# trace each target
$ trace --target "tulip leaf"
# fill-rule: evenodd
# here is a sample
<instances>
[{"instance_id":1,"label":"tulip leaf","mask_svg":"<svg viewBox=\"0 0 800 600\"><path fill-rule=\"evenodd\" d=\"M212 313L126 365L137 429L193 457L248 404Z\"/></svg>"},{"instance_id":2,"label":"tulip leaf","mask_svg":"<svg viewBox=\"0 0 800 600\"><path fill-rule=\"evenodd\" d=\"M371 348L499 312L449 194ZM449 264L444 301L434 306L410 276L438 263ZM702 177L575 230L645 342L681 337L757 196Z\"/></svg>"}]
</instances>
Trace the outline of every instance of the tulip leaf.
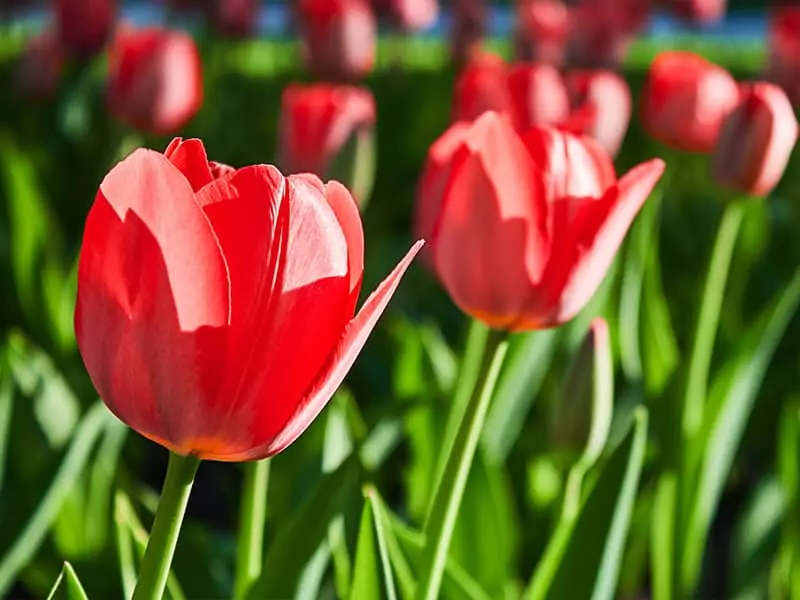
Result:
<instances>
[{"instance_id":1,"label":"tulip leaf","mask_svg":"<svg viewBox=\"0 0 800 600\"><path fill-rule=\"evenodd\" d=\"M44 539L72 487L78 480L89 459L92 449L112 418L109 412L101 402L97 402L87 412L82 419L71 442L62 464L35 512L17 538L0 560L0 596L6 593L19 573L29 562Z\"/></svg>"},{"instance_id":2,"label":"tulip leaf","mask_svg":"<svg viewBox=\"0 0 800 600\"><path fill-rule=\"evenodd\" d=\"M790 283L748 331L738 353L724 366L712 385L702 433L697 442L698 447L691 449L700 461L695 490L690 499L687 525L683 535L685 547L682 557L682 585L692 587L699 573L708 533L747 423L773 355L800 303L800 269Z\"/></svg>"},{"instance_id":3,"label":"tulip leaf","mask_svg":"<svg viewBox=\"0 0 800 600\"><path fill-rule=\"evenodd\" d=\"M515 335L511 339L508 356L502 370L482 434L482 445L490 462L503 463L509 454L521 431L557 348L559 337L558 329L550 329Z\"/></svg>"},{"instance_id":4,"label":"tulip leaf","mask_svg":"<svg viewBox=\"0 0 800 600\"><path fill-rule=\"evenodd\" d=\"M351 497L361 478L362 468L357 454L352 454L336 470L323 476L301 505L294 511L289 520L282 524L268 549L262 574L251 588L247 597L252 599L292 597L294 592L298 579L306 564L327 536L329 523Z\"/></svg>"},{"instance_id":5,"label":"tulip leaf","mask_svg":"<svg viewBox=\"0 0 800 600\"><path fill-rule=\"evenodd\" d=\"M387 551L385 536L380 528L380 523L375 512L375 505L371 497L375 492L369 485L364 492L365 497L358 537L353 580L350 590L350 599L359 600L363 598L383 598L382 589L386 591L385 597L389 600L397 600L397 594Z\"/></svg>"},{"instance_id":6,"label":"tulip leaf","mask_svg":"<svg viewBox=\"0 0 800 600\"><path fill-rule=\"evenodd\" d=\"M575 515L564 512L539 566L524 597L529 600L585 598L595 600L614 599L623 554L644 459L647 434L647 411L640 407L634 413L633 424L622 441L599 468L597 479Z\"/></svg>"},{"instance_id":7,"label":"tulip leaf","mask_svg":"<svg viewBox=\"0 0 800 600\"><path fill-rule=\"evenodd\" d=\"M137 573L146 549L149 535L139 520L131 501L123 492L119 491L115 494L114 505L115 535L119 556L121 577L126 599L130 598L132 594L138 577ZM172 600L185 600L186 597L174 573L171 570L168 576L166 589L168 596Z\"/></svg>"},{"instance_id":8,"label":"tulip leaf","mask_svg":"<svg viewBox=\"0 0 800 600\"><path fill-rule=\"evenodd\" d=\"M14 400L14 387L10 371L7 362L5 347L0 347L0 491L2 491L4 486L6 466L6 460L8 452L9 436Z\"/></svg>"},{"instance_id":9,"label":"tulip leaf","mask_svg":"<svg viewBox=\"0 0 800 600\"><path fill-rule=\"evenodd\" d=\"M370 488L367 498L372 505L376 531L380 545L383 538L384 541L388 562L395 576L400 593L400 597L406 600L411 600L414 595L416 583L414 574L397 538L393 529L393 518L377 490Z\"/></svg>"},{"instance_id":10,"label":"tulip leaf","mask_svg":"<svg viewBox=\"0 0 800 600\"><path fill-rule=\"evenodd\" d=\"M65 562L61 571L53 587L47 596L47 600L58 600L62 598L66 600L88 600L86 593L78 578L78 577L70 563Z\"/></svg>"}]
</instances>

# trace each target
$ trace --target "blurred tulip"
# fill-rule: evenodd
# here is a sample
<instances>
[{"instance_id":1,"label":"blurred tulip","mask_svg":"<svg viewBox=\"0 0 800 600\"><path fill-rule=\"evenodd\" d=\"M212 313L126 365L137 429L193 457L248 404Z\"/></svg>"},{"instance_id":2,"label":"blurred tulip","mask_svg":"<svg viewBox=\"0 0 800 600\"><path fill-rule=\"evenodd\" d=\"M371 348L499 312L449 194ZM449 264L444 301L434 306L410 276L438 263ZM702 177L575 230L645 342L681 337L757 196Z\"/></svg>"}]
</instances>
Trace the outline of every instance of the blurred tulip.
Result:
<instances>
[{"instance_id":1,"label":"blurred tulip","mask_svg":"<svg viewBox=\"0 0 800 600\"><path fill-rule=\"evenodd\" d=\"M554 327L569 321L584 307L601 283L634 217L664 171L663 161L656 159L636 167L618 181L609 156L593 139L577 137L549 127L535 127L520 137L506 117L488 111L470 125L456 124L434 146L433 166L427 165L418 195L415 222L418 234L429 239L431 261L438 276L456 304L466 313L495 328L516 331Z\"/></svg>"},{"instance_id":2,"label":"blurred tulip","mask_svg":"<svg viewBox=\"0 0 800 600\"><path fill-rule=\"evenodd\" d=\"M680 150L692 152L711 152L716 142L722 121L737 103L739 94L737 83L726 70L692 53L691 52L663 52L657 56L651 65L643 88L640 108L642 123L649 134L667 145Z\"/></svg>"},{"instance_id":3,"label":"blurred tulip","mask_svg":"<svg viewBox=\"0 0 800 600\"><path fill-rule=\"evenodd\" d=\"M625 79L614 72L605 70L575 71L567 74L566 83L572 109L591 116L582 123L578 131L591 137L598 141L610 155L616 156L620 149L629 125L632 108L631 92Z\"/></svg>"},{"instance_id":4,"label":"blurred tulip","mask_svg":"<svg viewBox=\"0 0 800 600\"><path fill-rule=\"evenodd\" d=\"M97 391L113 413L137 432L177 453L210 460L239 461L259 459L276 454L292 443L316 418L347 374L421 243L415 246L354 315L363 275L364 245L361 221L354 200L340 183L323 183L312 175L284 177L274 166L258 165L228 171L215 180L200 140L177 140L162 154L140 148L112 169L103 181L87 219L79 263L75 328L81 355Z\"/></svg>"},{"instance_id":5,"label":"blurred tulip","mask_svg":"<svg viewBox=\"0 0 800 600\"><path fill-rule=\"evenodd\" d=\"M250 36L254 33L256 28L259 8L258 0L215 0L211 8L211 20L215 30L219 35L229 38L245 38Z\"/></svg>"},{"instance_id":6,"label":"blurred tulip","mask_svg":"<svg viewBox=\"0 0 800 600\"><path fill-rule=\"evenodd\" d=\"M293 84L283 90L278 137L278 164L284 173L313 173L324 179L335 179L345 184L362 207L368 200L375 174L374 140L375 104L371 92L364 88L318 84L306 86Z\"/></svg>"},{"instance_id":7,"label":"blurred tulip","mask_svg":"<svg viewBox=\"0 0 800 600\"><path fill-rule=\"evenodd\" d=\"M120 32L114 40L109 55L109 72L107 86L107 102L110 112L121 121L137 129L158 134L169 134L183 127L199 110L203 102L203 88L201 59L193 39L187 33L159 28L147 28Z\"/></svg>"},{"instance_id":8,"label":"blurred tulip","mask_svg":"<svg viewBox=\"0 0 800 600\"><path fill-rule=\"evenodd\" d=\"M71 54L82 59L89 58L102 50L106 43L112 36L117 14L117 5L116 0L54 0L53 8L56 28L61 45Z\"/></svg>"},{"instance_id":9,"label":"blurred tulip","mask_svg":"<svg viewBox=\"0 0 800 600\"><path fill-rule=\"evenodd\" d=\"M387 18L403 31L422 31L431 27L435 22L439 13L438 0L373 0L373 5L377 14Z\"/></svg>"},{"instance_id":10,"label":"blurred tulip","mask_svg":"<svg viewBox=\"0 0 800 600\"><path fill-rule=\"evenodd\" d=\"M783 175L798 136L798 125L791 103L783 90L772 84L760 82L743 86L739 103L723 122L715 148L713 164L713 172L716 180L724 186L749 194L761 196L766 195L775 187Z\"/></svg>"},{"instance_id":11,"label":"blurred tulip","mask_svg":"<svg viewBox=\"0 0 800 600\"><path fill-rule=\"evenodd\" d=\"M377 28L374 16L367 0L298 0L298 15L303 37L305 61L308 68L317 76L337 81L351 81L359 79L368 73L374 65L377 39Z\"/></svg>"},{"instance_id":12,"label":"blurred tulip","mask_svg":"<svg viewBox=\"0 0 800 600\"><path fill-rule=\"evenodd\" d=\"M601 68L618 69L625 58L632 42L646 23L650 14L650 0L579 0L570 10L570 23L568 43L568 65L573 68Z\"/></svg>"},{"instance_id":13,"label":"blurred tulip","mask_svg":"<svg viewBox=\"0 0 800 600\"><path fill-rule=\"evenodd\" d=\"M725 15L727 4L727 0L661 0L661 5L666 9L672 12L679 17L692 22L706 24L712 23L718 21Z\"/></svg>"},{"instance_id":14,"label":"blurred tulip","mask_svg":"<svg viewBox=\"0 0 800 600\"><path fill-rule=\"evenodd\" d=\"M768 60L765 76L768 80L779 85L785 90L793 104L800 104L800 7L787 7L771 8L769 19L768 42L769 49Z\"/></svg>"},{"instance_id":15,"label":"blurred tulip","mask_svg":"<svg viewBox=\"0 0 800 600\"><path fill-rule=\"evenodd\" d=\"M569 114L569 100L564 82L558 71L550 65L527 63L505 64L503 60L492 54L480 53L463 70L456 84L453 115L453 120L473 120L488 110L508 114L516 128L525 129L536 124L554 124L563 121Z\"/></svg>"},{"instance_id":16,"label":"blurred tulip","mask_svg":"<svg viewBox=\"0 0 800 600\"><path fill-rule=\"evenodd\" d=\"M570 22L568 9L562 0L517 0L515 39L515 52L517 60L539 62L557 66L561 66L564 62Z\"/></svg>"},{"instance_id":17,"label":"blurred tulip","mask_svg":"<svg viewBox=\"0 0 800 600\"><path fill-rule=\"evenodd\" d=\"M38 99L45 99L53 97L58 90L64 61L60 44L56 33L51 29L46 29L35 36L28 39L25 47L19 56L15 69L15 83L17 88L23 96Z\"/></svg>"},{"instance_id":18,"label":"blurred tulip","mask_svg":"<svg viewBox=\"0 0 800 600\"><path fill-rule=\"evenodd\" d=\"M486 4L488 0L453 0L452 7L451 50L453 61L456 65L463 65L467 63L480 53L480 47L485 31L488 12Z\"/></svg>"}]
</instances>

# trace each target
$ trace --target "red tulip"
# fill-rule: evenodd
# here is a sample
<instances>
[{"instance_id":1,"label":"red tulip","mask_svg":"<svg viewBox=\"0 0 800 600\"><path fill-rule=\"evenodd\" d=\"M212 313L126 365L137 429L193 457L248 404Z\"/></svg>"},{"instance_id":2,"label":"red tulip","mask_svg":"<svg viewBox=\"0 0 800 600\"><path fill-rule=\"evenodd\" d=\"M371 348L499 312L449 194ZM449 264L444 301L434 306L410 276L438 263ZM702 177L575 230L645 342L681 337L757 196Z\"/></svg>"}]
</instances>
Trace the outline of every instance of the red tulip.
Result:
<instances>
[{"instance_id":1,"label":"red tulip","mask_svg":"<svg viewBox=\"0 0 800 600\"><path fill-rule=\"evenodd\" d=\"M107 101L110 112L121 121L135 128L159 134L167 134L182 128L196 113L203 104L203 89L201 60L193 39L185 32L156 28L120 32L115 39L109 55L109 73L107 87Z\"/></svg>"},{"instance_id":2,"label":"red tulip","mask_svg":"<svg viewBox=\"0 0 800 600\"><path fill-rule=\"evenodd\" d=\"M569 64L575 68L619 68L633 40L648 20L650 7L649 0L580 0L570 11L570 24L568 44Z\"/></svg>"},{"instance_id":3,"label":"red tulip","mask_svg":"<svg viewBox=\"0 0 800 600\"><path fill-rule=\"evenodd\" d=\"M298 0L298 14L303 34L305 60L308 68L317 76L334 80L349 81L363 77L372 68L375 58L377 31L375 19L367 0Z\"/></svg>"},{"instance_id":4,"label":"red tulip","mask_svg":"<svg viewBox=\"0 0 800 600\"><path fill-rule=\"evenodd\" d=\"M592 137L600 143L610 155L617 156L630 123L632 101L630 89L625 79L614 72L605 70L596 71L575 71L567 74L566 83L573 110L586 111L590 106L590 118L583 123L580 132Z\"/></svg>"},{"instance_id":5,"label":"red tulip","mask_svg":"<svg viewBox=\"0 0 800 600\"><path fill-rule=\"evenodd\" d=\"M58 90L64 60L62 50L56 33L50 29L46 29L28 40L24 49L19 56L15 71L15 83L20 92L25 96L40 99L45 99L54 96Z\"/></svg>"},{"instance_id":6,"label":"red tulip","mask_svg":"<svg viewBox=\"0 0 800 600\"><path fill-rule=\"evenodd\" d=\"M564 62L570 21L568 8L562 0L518 0L516 12L516 30L515 34L516 48L516 56L518 60L541 62L557 66L561 66Z\"/></svg>"},{"instance_id":7,"label":"red tulip","mask_svg":"<svg viewBox=\"0 0 800 600\"><path fill-rule=\"evenodd\" d=\"M473 120L488 109L508 114L517 128L524 129L537 124L556 124L569 116L569 100L564 82L558 71L550 65L530 63L518 63L507 66L498 56L483 53L476 56L461 73L456 85L454 103L454 120Z\"/></svg>"},{"instance_id":8,"label":"red tulip","mask_svg":"<svg viewBox=\"0 0 800 600\"><path fill-rule=\"evenodd\" d=\"M438 0L373 0L373 4L377 13L386 16L401 29L407 31L421 31L430 28L438 17L439 11Z\"/></svg>"},{"instance_id":9,"label":"red tulip","mask_svg":"<svg viewBox=\"0 0 800 600\"><path fill-rule=\"evenodd\" d=\"M800 103L800 8L794 7L772 8L770 13L769 26L769 55L766 75L769 80L781 86L787 93L794 104Z\"/></svg>"},{"instance_id":10,"label":"red tulip","mask_svg":"<svg viewBox=\"0 0 800 600\"><path fill-rule=\"evenodd\" d=\"M680 150L695 152L709 152L713 150L722 121L738 102L738 84L726 70L694 54L687 52L664 52L657 56L651 65L642 93L641 106L641 119L648 133L665 144Z\"/></svg>"},{"instance_id":11,"label":"red tulip","mask_svg":"<svg viewBox=\"0 0 800 600\"><path fill-rule=\"evenodd\" d=\"M760 82L742 87L739 103L724 121L715 148L713 167L715 179L723 185L746 193L760 196L767 195L777 184L783 175L798 136L798 124L791 104L783 89L772 84Z\"/></svg>"},{"instance_id":12,"label":"red tulip","mask_svg":"<svg viewBox=\"0 0 800 600\"><path fill-rule=\"evenodd\" d=\"M451 53L455 64L464 65L480 53L480 44L485 32L488 11L486 5L488 0L453 0L452 6Z\"/></svg>"},{"instance_id":13,"label":"red tulip","mask_svg":"<svg viewBox=\"0 0 800 600\"><path fill-rule=\"evenodd\" d=\"M605 275L634 217L664 171L664 161L655 159L636 167L618 181L609 156L596 142L548 127L536 127L519 136L505 117L488 111L470 125L456 124L434 146L436 167L429 165L419 191L416 222L419 233L427 236L435 272L457 305L467 313L494 328L516 331L553 327L572 319L592 297Z\"/></svg>"},{"instance_id":14,"label":"red tulip","mask_svg":"<svg viewBox=\"0 0 800 600\"><path fill-rule=\"evenodd\" d=\"M110 38L113 32L117 11L116 0L54 0L53 8L56 28L60 42L70 53L80 58L88 58L99 52Z\"/></svg>"},{"instance_id":15,"label":"red tulip","mask_svg":"<svg viewBox=\"0 0 800 600\"><path fill-rule=\"evenodd\" d=\"M278 142L279 165L285 173L313 173L325 179L334 178L345 183L362 205L368 197L374 175L374 164L372 143L375 120L375 104L371 92L364 88L320 84L307 86L292 84L285 89L282 96Z\"/></svg>"},{"instance_id":16,"label":"red tulip","mask_svg":"<svg viewBox=\"0 0 800 600\"><path fill-rule=\"evenodd\" d=\"M215 0L211 9L211 18L215 31L224 37L233 38L246 38L253 34L256 27L259 7L258 0Z\"/></svg>"},{"instance_id":17,"label":"red tulip","mask_svg":"<svg viewBox=\"0 0 800 600\"><path fill-rule=\"evenodd\" d=\"M662 5L667 9L671 11L681 18L694 22L701 23L712 23L721 19L724 15L726 10L727 0L661 0Z\"/></svg>"},{"instance_id":18,"label":"red tulip","mask_svg":"<svg viewBox=\"0 0 800 600\"><path fill-rule=\"evenodd\" d=\"M228 171L215 179L200 140L174 140L164 155L141 148L113 168L103 181L87 219L79 263L75 326L79 349L96 389L113 413L133 429L177 453L224 461L254 460L277 454L293 442L321 411L348 372L422 242L418 242L354 317L363 271L363 233L357 207L346 189L335 181L327 184L310 175L284 177L274 166L258 165Z\"/></svg>"}]
</instances>

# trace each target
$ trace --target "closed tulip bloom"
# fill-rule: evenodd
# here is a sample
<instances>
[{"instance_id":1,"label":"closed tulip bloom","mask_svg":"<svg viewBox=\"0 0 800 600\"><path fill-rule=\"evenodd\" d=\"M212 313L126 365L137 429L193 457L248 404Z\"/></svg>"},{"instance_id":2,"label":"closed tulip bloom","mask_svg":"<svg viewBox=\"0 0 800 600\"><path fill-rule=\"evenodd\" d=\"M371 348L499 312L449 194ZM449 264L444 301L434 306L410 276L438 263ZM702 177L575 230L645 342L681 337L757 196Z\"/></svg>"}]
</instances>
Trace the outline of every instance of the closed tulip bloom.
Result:
<instances>
[{"instance_id":1,"label":"closed tulip bloom","mask_svg":"<svg viewBox=\"0 0 800 600\"><path fill-rule=\"evenodd\" d=\"M559 66L564 62L570 23L570 17L568 9L562 0L517 0L515 39L515 53L518 60L539 62Z\"/></svg>"},{"instance_id":2,"label":"closed tulip bloom","mask_svg":"<svg viewBox=\"0 0 800 600\"><path fill-rule=\"evenodd\" d=\"M604 277L634 217L664 171L664 162L657 159L639 165L617 181L610 157L596 142L548 127L535 127L520 137L505 117L488 111L458 134L444 133L457 148L436 149L451 156L441 194L430 194L435 206L418 209L418 226L429 231L430 252L435 271L455 303L465 312L496 329L516 331L553 327L571 320L591 298Z\"/></svg>"},{"instance_id":3,"label":"closed tulip bloom","mask_svg":"<svg viewBox=\"0 0 800 600\"><path fill-rule=\"evenodd\" d=\"M515 113L514 100L508 86L507 64L497 55L485 52L479 52L474 54L459 74L454 90L453 113L453 121L472 120L489 110L510 115Z\"/></svg>"},{"instance_id":4,"label":"closed tulip bloom","mask_svg":"<svg viewBox=\"0 0 800 600\"><path fill-rule=\"evenodd\" d=\"M97 391L114 414L136 431L176 453L223 461L255 460L276 454L293 442L322 410L351 367L421 243L417 244L355 314L363 273L363 233L357 207L346 189L336 182L324 184L311 175L284 177L274 166L258 165L238 169L210 167L200 140L173 141L164 154L140 149L121 162L104 179L88 216L79 261L75 327L80 352Z\"/></svg>"},{"instance_id":5,"label":"closed tulip bloom","mask_svg":"<svg viewBox=\"0 0 800 600\"><path fill-rule=\"evenodd\" d=\"M739 89L738 84L726 70L692 53L679 51L660 53L652 63L643 89L640 108L642 123L649 134L665 144L679 150L705 153L713 151L723 119L729 114L738 101Z\"/></svg>"},{"instance_id":6,"label":"closed tulip bloom","mask_svg":"<svg viewBox=\"0 0 800 600\"><path fill-rule=\"evenodd\" d=\"M617 156L629 126L632 108L632 102L630 89L625 79L613 71L603 70L591 70L587 71L573 71L566 75L566 84L569 94L572 111L589 111L590 117L583 122L580 132L597 140L611 156Z\"/></svg>"},{"instance_id":7,"label":"closed tulip bloom","mask_svg":"<svg viewBox=\"0 0 800 600\"><path fill-rule=\"evenodd\" d=\"M601 68L618 69L625 58L631 44L648 20L650 12L650 0L579 0L570 9L570 24L568 42L568 63L571 68Z\"/></svg>"},{"instance_id":8,"label":"closed tulip bloom","mask_svg":"<svg viewBox=\"0 0 800 600\"><path fill-rule=\"evenodd\" d=\"M64 62L63 52L56 33L50 29L46 29L36 35L28 39L15 67L15 84L20 93L26 97L38 99L47 99L52 97L57 93Z\"/></svg>"},{"instance_id":9,"label":"closed tulip bloom","mask_svg":"<svg viewBox=\"0 0 800 600\"><path fill-rule=\"evenodd\" d=\"M245 38L250 36L254 33L256 26L259 6L257 0L215 0L211 8L211 19L215 30L219 35L229 38Z\"/></svg>"},{"instance_id":10,"label":"closed tulip bloom","mask_svg":"<svg viewBox=\"0 0 800 600\"><path fill-rule=\"evenodd\" d=\"M671 11L678 16L691 22L708 24L720 20L725 14L727 4L727 0L662 0L662 5L667 9Z\"/></svg>"},{"instance_id":11,"label":"closed tulip bloom","mask_svg":"<svg viewBox=\"0 0 800 600\"><path fill-rule=\"evenodd\" d=\"M334 178L344 182L361 203L366 199L374 176L374 166L372 142L376 116L374 98L368 89L350 86L337 86L324 84L306 85L292 84L285 89L282 96L278 138L278 164L285 173L312 173L326 179Z\"/></svg>"},{"instance_id":12,"label":"closed tulip bloom","mask_svg":"<svg viewBox=\"0 0 800 600\"><path fill-rule=\"evenodd\" d=\"M743 86L740 101L723 123L715 149L713 164L713 172L716 180L724 186L749 194L760 196L767 195L777 184L783 175L798 136L798 126L794 111L788 98L782 89L772 84L760 82Z\"/></svg>"},{"instance_id":13,"label":"closed tulip bloom","mask_svg":"<svg viewBox=\"0 0 800 600\"><path fill-rule=\"evenodd\" d=\"M359 79L368 73L374 65L377 39L377 27L374 15L367 0L298 0L298 12L303 38L305 61L310 71L319 77L339 81L351 81Z\"/></svg>"},{"instance_id":14,"label":"closed tulip bloom","mask_svg":"<svg viewBox=\"0 0 800 600\"><path fill-rule=\"evenodd\" d=\"M405 31L422 31L431 27L437 19L439 12L438 0L372 0L377 14L384 15L396 26Z\"/></svg>"},{"instance_id":15,"label":"closed tulip bloom","mask_svg":"<svg viewBox=\"0 0 800 600\"><path fill-rule=\"evenodd\" d=\"M122 32L115 39L109 55L109 72L107 84L107 103L111 114L121 121L137 129L158 134L169 134L183 127L199 110L203 102L203 85L201 60L193 39L187 33L154 27L145 29Z\"/></svg>"},{"instance_id":16,"label":"closed tulip bloom","mask_svg":"<svg viewBox=\"0 0 800 600\"><path fill-rule=\"evenodd\" d=\"M800 104L800 7L772 7L769 17L768 42L769 51L766 72L766 79L781 86L786 92L793 104Z\"/></svg>"},{"instance_id":17,"label":"closed tulip bloom","mask_svg":"<svg viewBox=\"0 0 800 600\"><path fill-rule=\"evenodd\" d=\"M71 54L79 58L88 58L99 52L111 37L116 19L117 8L115 0L55 0L53 6L55 25L61 45Z\"/></svg>"}]
</instances>

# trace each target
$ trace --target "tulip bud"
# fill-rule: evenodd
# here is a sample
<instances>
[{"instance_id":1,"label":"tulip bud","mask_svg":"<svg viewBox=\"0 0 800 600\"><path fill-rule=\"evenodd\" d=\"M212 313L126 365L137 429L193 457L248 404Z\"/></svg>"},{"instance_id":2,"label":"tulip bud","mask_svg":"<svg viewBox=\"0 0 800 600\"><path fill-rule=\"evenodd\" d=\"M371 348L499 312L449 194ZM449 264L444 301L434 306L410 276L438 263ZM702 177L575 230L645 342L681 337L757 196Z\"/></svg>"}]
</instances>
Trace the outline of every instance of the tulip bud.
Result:
<instances>
[{"instance_id":1,"label":"tulip bud","mask_svg":"<svg viewBox=\"0 0 800 600\"><path fill-rule=\"evenodd\" d=\"M439 12L438 0L373 0L373 4L377 14L386 16L391 22L404 31L422 31L431 27L437 19Z\"/></svg>"},{"instance_id":2,"label":"tulip bud","mask_svg":"<svg viewBox=\"0 0 800 600\"><path fill-rule=\"evenodd\" d=\"M47 29L37 35L27 40L26 46L19 56L15 69L15 83L21 94L27 97L39 99L51 98L58 90L63 64L63 58L60 43L54 31Z\"/></svg>"},{"instance_id":3,"label":"tulip bud","mask_svg":"<svg viewBox=\"0 0 800 600\"><path fill-rule=\"evenodd\" d=\"M352 81L363 77L374 65L377 34L375 19L367 0L299 0L298 11L303 38L305 63L316 76L338 81Z\"/></svg>"},{"instance_id":4,"label":"tulip bud","mask_svg":"<svg viewBox=\"0 0 800 600\"><path fill-rule=\"evenodd\" d=\"M313 173L323 178L341 181L353 194L363 208L368 201L375 175L375 155L374 140L375 106L373 97L368 89L348 86L333 86L320 84L307 86L293 84L286 88L282 96L278 141L279 164L286 173Z\"/></svg>"},{"instance_id":5,"label":"tulip bud","mask_svg":"<svg viewBox=\"0 0 800 600\"><path fill-rule=\"evenodd\" d=\"M713 157L713 175L721 185L749 194L761 196L767 195L778 183L787 165L798 135L798 125L791 103L783 90L772 84L760 82L743 86L739 103L723 122Z\"/></svg>"},{"instance_id":6,"label":"tulip bud","mask_svg":"<svg viewBox=\"0 0 800 600\"><path fill-rule=\"evenodd\" d=\"M219 35L229 38L246 38L252 35L255 30L258 10L259 6L257 0L215 0L211 12L211 19L215 30Z\"/></svg>"},{"instance_id":7,"label":"tulip bud","mask_svg":"<svg viewBox=\"0 0 800 600\"><path fill-rule=\"evenodd\" d=\"M665 52L658 55L652 63L642 92L641 105L641 117L643 125L650 135L667 145L680 150L692 152L712 152L723 120L738 102L739 90L737 83L726 70L690 52Z\"/></svg>"},{"instance_id":8,"label":"tulip bud","mask_svg":"<svg viewBox=\"0 0 800 600\"><path fill-rule=\"evenodd\" d=\"M591 117L584 120L581 132L595 139L614 157L618 154L630 122L632 101L630 89L625 79L611 71L575 71L567 74L566 83L572 109Z\"/></svg>"},{"instance_id":9,"label":"tulip bud","mask_svg":"<svg viewBox=\"0 0 800 600\"><path fill-rule=\"evenodd\" d=\"M516 110L516 122L518 127L523 130L536 125L551 125L559 123L569 116L569 99L563 78L555 67L546 64L518 63L509 68L508 79L508 85Z\"/></svg>"},{"instance_id":10,"label":"tulip bud","mask_svg":"<svg viewBox=\"0 0 800 600\"><path fill-rule=\"evenodd\" d=\"M564 63L567 37L569 32L569 11L562 0L518 0L516 14L515 45L515 52L517 60L538 62L553 65L559 67Z\"/></svg>"},{"instance_id":11,"label":"tulip bud","mask_svg":"<svg viewBox=\"0 0 800 600\"><path fill-rule=\"evenodd\" d=\"M56 0L53 6L55 20L55 24L59 39L63 47L76 57L83 59L89 58L100 51L111 36L116 17L117 9L116 0Z\"/></svg>"},{"instance_id":12,"label":"tulip bud","mask_svg":"<svg viewBox=\"0 0 800 600\"><path fill-rule=\"evenodd\" d=\"M484 112L491 110L499 113L514 114L513 99L507 84L507 68L503 59L492 53L480 52L473 55L461 72L456 83L454 91L453 121L472 121Z\"/></svg>"},{"instance_id":13,"label":"tulip bud","mask_svg":"<svg viewBox=\"0 0 800 600\"><path fill-rule=\"evenodd\" d=\"M582 456L581 460L593 465L601 453L609 433L613 408L613 363L607 324L604 319L598 318L591 322L590 328L573 361L561 397L554 407L551 432L553 444L557 447Z\"/></svg>"},{"instance_id":14,"label":"tulip bud","mask_svg":"<svg viewBox=\"0 0 800 600\"><path fill-rule=\"evenodd\" d=\"M766 79L782 87L793 104L800 104L800 8L794 7L772 8L770 13L768 35L769 49L768 62L765 75Z\"/></svg>"},{"instance_id":15,"label":"tulip bud","mask_svg":"<svg viewBox=\"0 0 800 600\"><path fill-rule=\"evenodd\" d=\"M202 68L199 53L193 40L187 33L159 28L136 30L120 32L115 39L109 54L109 72L107 86L107 102L110 113L121 121L137 129L158 134L164 134L180 129L196 114L203 102Z\"/></svg>"}]
</instances>

